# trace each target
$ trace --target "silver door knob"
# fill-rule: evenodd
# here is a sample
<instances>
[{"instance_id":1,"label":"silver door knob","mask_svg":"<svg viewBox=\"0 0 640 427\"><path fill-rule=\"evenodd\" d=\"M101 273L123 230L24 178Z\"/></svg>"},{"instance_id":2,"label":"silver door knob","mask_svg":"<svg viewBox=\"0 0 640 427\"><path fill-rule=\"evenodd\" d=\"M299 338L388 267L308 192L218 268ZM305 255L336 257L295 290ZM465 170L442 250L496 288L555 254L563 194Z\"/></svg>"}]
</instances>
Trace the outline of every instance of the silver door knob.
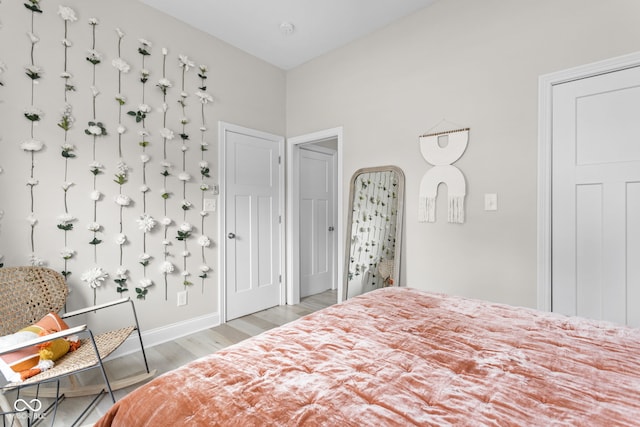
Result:
<instances>
[{"instance_id":1,"label":"silver door knob","mask_svg":"<svg viewBox=\"0 0 640 427\"><path fill-rule=\"evenodd\" d=\"M229 239L234 239L236 237L234 233L229 233L228 236Z\"/></svg>"}]
</instances>

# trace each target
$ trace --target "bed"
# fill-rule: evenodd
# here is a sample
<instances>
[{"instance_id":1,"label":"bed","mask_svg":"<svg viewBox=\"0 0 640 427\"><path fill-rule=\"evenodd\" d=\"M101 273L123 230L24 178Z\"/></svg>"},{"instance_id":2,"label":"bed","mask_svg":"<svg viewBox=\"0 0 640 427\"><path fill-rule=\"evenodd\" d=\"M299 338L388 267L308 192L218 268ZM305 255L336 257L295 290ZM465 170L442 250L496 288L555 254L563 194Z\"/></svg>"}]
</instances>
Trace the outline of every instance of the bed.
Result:
<instances>
[{"instance_id":1,"label":"bed","mask_svg":"<svg viewBox=\"0 0 640 427\"><path fill-rule=\"evenodd\" d=\"M322 310L192 362L155 379L121 399L97 422L96 427L115 426L317 426L446 426L518 425L523 426L637 426L640 421L640 330L607 323L473 300L396 287L377 290Z\"/></svg>"}]
</instances>

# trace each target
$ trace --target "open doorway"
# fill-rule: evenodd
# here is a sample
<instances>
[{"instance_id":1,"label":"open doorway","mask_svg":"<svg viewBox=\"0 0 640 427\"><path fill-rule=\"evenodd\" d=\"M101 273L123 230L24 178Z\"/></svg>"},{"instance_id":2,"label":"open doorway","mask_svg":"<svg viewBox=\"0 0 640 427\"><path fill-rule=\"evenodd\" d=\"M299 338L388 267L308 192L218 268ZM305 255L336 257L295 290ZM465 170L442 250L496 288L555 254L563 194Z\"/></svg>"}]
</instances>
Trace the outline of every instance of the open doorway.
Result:
<instances>
[{"instance_id":1,"label":"open doorway","mask_svg":"<svg viewBox=\"0 0 640 427\"><path fill-rule=\"evenodd\" d=\"M342 128L334 128L288 139L287 156L287 219L287 304L298 304L301 296L318 291L330 282L329 286L336 290L339 301L342 295L344 244L342 173ZM323 189L328 190L331 185L331 197ZM329 196L333 200L325 200Z\"/></svg>"}]
</instances>

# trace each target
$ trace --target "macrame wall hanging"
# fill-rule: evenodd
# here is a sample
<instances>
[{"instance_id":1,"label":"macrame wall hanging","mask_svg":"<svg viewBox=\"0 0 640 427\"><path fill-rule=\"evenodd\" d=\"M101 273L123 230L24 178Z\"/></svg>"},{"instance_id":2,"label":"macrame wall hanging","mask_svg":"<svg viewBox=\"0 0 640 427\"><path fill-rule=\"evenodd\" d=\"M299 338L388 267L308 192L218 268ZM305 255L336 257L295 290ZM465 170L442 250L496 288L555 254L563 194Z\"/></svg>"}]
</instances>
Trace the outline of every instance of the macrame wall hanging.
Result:
<instances>
[{"instance_id":1,"label":"macrame wall hanging","mask_svg":"<svg viewBox=\"0 0 640 427\"><path fill-rule=\"evenodd\" d=\"M435 222L436 201L439 184L443 183L447 186L448 196L448 223L464 223L464 200L466 193L466 187L465 178L462 172L452 164L461 158L468 144L469 128L451 130L428 133L419 137L420 150L424 159L434 167L428 170L423 177L420 185L418 222Z\"/></svg>"}]
</instances>

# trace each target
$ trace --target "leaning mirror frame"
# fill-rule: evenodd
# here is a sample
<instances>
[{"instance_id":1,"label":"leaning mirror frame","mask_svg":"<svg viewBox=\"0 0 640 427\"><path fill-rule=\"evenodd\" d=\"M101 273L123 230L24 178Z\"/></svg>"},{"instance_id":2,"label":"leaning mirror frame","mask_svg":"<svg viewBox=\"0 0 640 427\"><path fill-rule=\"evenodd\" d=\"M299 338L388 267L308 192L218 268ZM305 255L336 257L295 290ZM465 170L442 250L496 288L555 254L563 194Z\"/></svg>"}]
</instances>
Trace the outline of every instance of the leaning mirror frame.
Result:
<instances>
[{"instance_id":1,"label":"leaning mirror frame","mask_svg":"<svg viewBox=\"0 0 640 427\"><path fill-rule=\"evenodd\" d=\"M348 217L347 221L343 296L344 300L365 292L388 286L399 286L402 239L405 177L400 167L390 166L371 167L359 169L353 174L350 184Z\"/></svg>"}]
</instances>

